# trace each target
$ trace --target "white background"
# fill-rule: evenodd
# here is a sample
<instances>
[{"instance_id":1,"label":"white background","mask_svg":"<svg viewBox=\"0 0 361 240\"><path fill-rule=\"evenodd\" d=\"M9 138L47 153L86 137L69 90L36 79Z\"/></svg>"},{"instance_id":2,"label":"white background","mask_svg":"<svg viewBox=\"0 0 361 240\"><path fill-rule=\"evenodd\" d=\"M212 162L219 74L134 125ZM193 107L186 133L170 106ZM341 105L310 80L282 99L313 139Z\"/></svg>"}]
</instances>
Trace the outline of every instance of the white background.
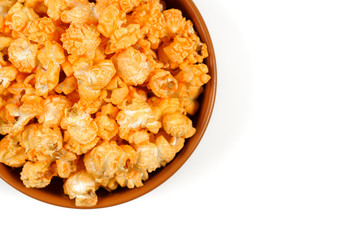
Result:
<instances>
[{"instance_id":1,"label":"white background","mask_svg":"<svg viewBox=\"0 0 361 240\"><path fill-rule=\"evenodd\" d=\"M208 129L198 148L182 168L168 181L147 195L125 204L98 210L79 210L60 208L34 200L22 194L0 180L0 226L2 238L10 231L16 239L77 239L185 239L288 239L361 239L361 92L361 1L341 0L305 0L301 1L283 0L222 0L195 0L208 26L215 45L218 65L218 89L215 109Z\"/></svg>"}]
</instances>

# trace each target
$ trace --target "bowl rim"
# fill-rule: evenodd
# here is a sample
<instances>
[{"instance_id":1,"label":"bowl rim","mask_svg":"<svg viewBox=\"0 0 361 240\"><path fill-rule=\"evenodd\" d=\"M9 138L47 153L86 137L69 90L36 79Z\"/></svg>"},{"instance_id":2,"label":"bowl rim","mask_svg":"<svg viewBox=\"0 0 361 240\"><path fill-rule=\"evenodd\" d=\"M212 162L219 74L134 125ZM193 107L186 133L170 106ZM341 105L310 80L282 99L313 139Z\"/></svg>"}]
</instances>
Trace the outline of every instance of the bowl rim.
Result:
<instances>
[{"instance_id":1,"label":"bowl rim","mask_svg":"<svg viewBox=\"0 0 361 240\"><path fill-rule=\"evenodd\" d=\"M210 96L207 102L208 106L205 111L200 132L197 128L197 137L194 141L190 150L170 169L168 165L162 168L163 174L158 178L150 181L152 177L144 182L144 186L138 188L126 189L126 194L120 198L109 197L105 202L98 202L98 204L92 207L77 207L73 202L73 205L68 204L64 204L64 202L57 200L57 196L53 196L53 194L47 192L42 189L26 188L21 181L14 180L11 174L1 168L0 169L0 178L15 189L27 196L40 201L54 206L77 209L96 209L110 207L122 204L128 202L144 195L150 192L162 184L178 171L191 156L201 141L208 127L214 107L216 98L217 86L217 69L216 58L214 48L210 34L206 24L201 14L195 4L192 0L183 0L183 4L189 9L188 14L192 15L191 19L193 23L198 22L199 26L195 26L196 30L202 41L207 43L209 56L206 59L211 63L213 72L211 80L207 83L208 88L210 88ZM170 162L172 163L179 156ZM0 166L10 168L4 165L5 166ZM69 197L62 194L67 198Z\"/></svg>"}]
</instances>

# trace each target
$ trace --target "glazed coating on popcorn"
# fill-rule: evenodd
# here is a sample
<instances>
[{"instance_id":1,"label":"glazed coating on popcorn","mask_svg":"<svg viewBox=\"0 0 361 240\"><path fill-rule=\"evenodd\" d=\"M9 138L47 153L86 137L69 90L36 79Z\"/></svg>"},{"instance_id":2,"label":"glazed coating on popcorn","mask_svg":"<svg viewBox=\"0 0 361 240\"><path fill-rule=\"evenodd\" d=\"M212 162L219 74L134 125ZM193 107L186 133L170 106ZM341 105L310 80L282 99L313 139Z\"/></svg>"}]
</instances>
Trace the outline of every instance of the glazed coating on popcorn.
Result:
<instances>
[{"instance_id":1,"label":"glazed coating on popcorn","mask_svg":"<svg viewBox=\"0 0 361 240\"><path fill-rule=\"evenodd\" d=\"M0 141L0 162L11 167L23 168L19 177L27 188L43 188L50 184L54 177L64 178L64 193L75 201L76 206L85 207L95 206L98 200L96 191L101 187L111 191L121 187L133 188L142 186L152 172L167 165L183 147L187 138L192 137L196 131L190 117L196 113L199 107L198 98L203 91L203 87L210 79L207 66L202 62L208 55L206 44L202 43L194 29L192 22L184 18L180 10L167 8L161 0L99 0L95 1L81 0L0 0L0 134L5 135Z\"/></svg>"}]
</instances>

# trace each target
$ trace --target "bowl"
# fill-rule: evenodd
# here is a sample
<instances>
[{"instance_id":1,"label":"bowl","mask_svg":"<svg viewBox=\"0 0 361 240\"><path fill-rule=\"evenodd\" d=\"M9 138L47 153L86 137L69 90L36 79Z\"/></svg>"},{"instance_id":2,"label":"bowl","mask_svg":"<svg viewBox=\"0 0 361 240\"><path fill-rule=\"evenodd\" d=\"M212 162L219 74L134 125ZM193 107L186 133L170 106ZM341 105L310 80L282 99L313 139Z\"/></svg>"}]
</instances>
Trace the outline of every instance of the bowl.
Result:
<instances>
[{"instance_id":1,"label":"bowl","mask_svg":"<svg viewBox=\"0 0 361 240\"><path fill-rule=\"evenodd\" d=\"M190 0L165 0L167 9L172 8L180 9L185 17L193 22L195 29L202 41L208 45L209 57L204 61L208 66L211 79L205 86L204 93L199 97L200 107L197 114L192 117L193 124L197 130L194 136L187 140L184 147L170 163L154 172L150 174L149 179L144 182L144 186L132 189L120 188L111 192L101 189L97 190L98 200L97 205L90 208L102 208L121 204L139 197L149 192L159 186L169 178L184 164L194 151L201 140L205 132L211 117L212 112L215 101L217 81L217 74L215 54L211 38L205 23L200 13L194 3ZM75 206L75 201L70 199L63 191L63 181L59 178L53 178L51 184L42 189L26 188L20 179L20 173L21 169L14 169L0 163L0 178L19 191L35 199L54 205L71 208L81 208Z\"/></svg>"}]
</instances>

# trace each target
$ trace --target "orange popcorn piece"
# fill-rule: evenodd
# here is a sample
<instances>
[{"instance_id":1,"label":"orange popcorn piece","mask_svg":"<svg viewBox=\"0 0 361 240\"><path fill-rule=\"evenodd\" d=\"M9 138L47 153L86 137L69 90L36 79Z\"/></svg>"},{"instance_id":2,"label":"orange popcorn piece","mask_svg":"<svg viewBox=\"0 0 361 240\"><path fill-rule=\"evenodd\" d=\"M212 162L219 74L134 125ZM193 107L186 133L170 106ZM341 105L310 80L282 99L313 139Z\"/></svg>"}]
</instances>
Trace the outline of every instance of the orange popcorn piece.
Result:
<instances>
[{"instance_id":1,"label":"orange popcorn piece","mask_svg":"<svg viewBox=\"0 0 361 240\"><path fill-rule=\"evenodd\" d=\"M56 126L60 125L61 120L64 116L65 112L65 109L69 108L73 105L72 104L65 96L59 95L52 95L45 99L44 104L44 111L42 115L40 115L39 120L38 118L39 123L43 123L46 126Z\"/></svg>"},{"instance_id":2,"label":"orange popcorn piece","mask_svg":"<svg viewBox=\"0 0 361 240\"><path fill-rule=\"evenodd\" d=\"M180 64L181 63L190 55L196 50L196 46L194 42L189 38L188 37L184 37L176 36L173 41L168 45L163 47L163 50L165 54L169 59L171 62Z\"/></svg>"},{"instance_id":3,"label":"orange popcorn piece","mask_svg":"<svg viewBox=\"0 0 361 240\"><path fill-rule=\"evenodd\" d=\"M175 137L189 138L190 137L194 135L196 130L192 126L192 121L186 116L180 113L176 112L174 113L166 114L163 119L163 127L166 132L171 135Z\"/></svg>"},{"instance_id":4,"label":"orange popcorn piece","mask_svg":"<svg viewBox=\"0 0 361 240\"><path fill-rule=\"evenodd\" d=\"M88 87L94 90L100 90L104 88L108 84L115 74L116 72L112 61L110 60L104 60L99 63L90 67L88 70L85 78L82 77L80 78L77 76L78 79Z\"/></svg>"},{"instance_id":5,"label":"orange popcorn piece","mask_svg":"<svg viewBox=\"0 0 361 240\"><path fill-rule=\"evenodd\" d=\"M121 104L128 94L129 92L128 86L118 77L116 75L102 91L101 98L101 99L105 101L106 102L110 102L115 105L117 105Z\"/></svg>"},{"instance_id":6,"label":"orange popcorn piece","mask_svg":"<svg viewBox=\"0 0 361 240\"><path fill-rule=\"evenodd\" d=\"M186 21L184 17L183 18L182 13L180 10L176 9L170 9L163 11L163 13L167 29L167 32L171 35L175 35L178 33L183 31L186 25Z\"/></svg>"},{"instance_id":7,"label":"orange popcorn piece","mask_svg":"<svg viewBox=\"0 0 361 240\"><path fill-rule=\"evenodd\" d=\"M47 70L43 69L39 70L36 74L35 79L35 84L36 94L39 95L46 95L55 88L59 81L60 68L60 64L56 64L52 61L49 62Z\"/></svg>"},{"instance_id":8,"label":"orange popcorn piece","mask_svg":"<svg viewBox=\"0 0 361 240\"><path fill-rule=\"evenodd\" d=\"M16 68L12 66L8 66L6 67L0 67L0 92L3 92L4 90L4 89L8 88L12 80L13 81L14 81L18 73Z\"/></svg>"},{"instance_id":9,"label":"orange popcorn piece","mask_svg":"<svg viewBox=\"0 0 361 240\"><path fill-rule=\"evenodd\" d=\"M129 12L139 5L142 1L143 0L118 0L119 5L122 10L127 13Z\"/></svg>"},{"instance_id":10,"label":"orange popcorn piece","mask_svg":"<svg viewBox=\"0 0 361 240\"><path fill-rule=\"evenodd\" d=\"M77 166L76 165L78 160L78 156L74 153L66 150L65 149L61 149L61 150L56 152L54 155L55 161L56 161L56 165L57 175L62 178L69 178L71 174L77 170Z\"/></svg>"},{"instance_id":11,"label":"orange popcorn piece","mask_svg":"<svg viewBox=\"0 0 361 240\"><path fill-rule=\"evenodd\" d=\"M9 47L8 52L9 56L9 60L20 72L24 72L29 73L35 68L36 64L36 56L38 47L34 44L31 44L28 40L21 38L14 40Z\"/></svg>"},{"instance_id":12,"label":"orange popcorn piece","mask_svg":"<svg viewBox=\"0 0 361 240\"><path fill-rule=\"evenodd\" d=\"M69 131L65 131L64 134L64 144L65 142L64 148L68 150L77 154L77 155L81 155L86 153L95 147L98 142L100 139L99 137L95 137L91 142L85 144L79 143L76 139L72 138L68 132Z\"/></svg>"},{"instance_id":13,"label":"orange popcorn piece","mask_svg":"<svg viewBox=\"0 0 361 240\"><path fill-rule=\"evenodd\" d=\"M119 126L119 136L125 140L129 140L129 135L133 132L138 131L143 129L147 129L153 133L157 133L162 124L158 121L157 121L153 113L151 108L149 106L145 101L138 98L129 99L124 101L122 106L118 107L122 110L118 114L116 118L117 122Z\"/></svg>"},{"instance_id":14,"label":"orange popcorn piece","mask_svg":"<svg viewBox=\"0 0 361 240\"><path fill-rule=\"evenodd\" d=\"M47 12L48 16L54 20L55 21L59 20L61 16L61 14L64 10L73 8L79 6L85 5L89 3L88 2L87 0L44 0L44 3L47 8L48 8Z\"/></svg>"},{"instance_id":15,"label":"orange popcorn piece","mask_svg":"<svg viewBox=\"0 0 361 240\"><path fill-rule=\"evenodd\" d=\"M12 30L16 32L20 32L23 31L26 26L27 26L28 22L38 18L38 16L34 11L33 9L26 7L25 7L20 3L17 2L11 7L7 13L7 15L5 21L5 25L7 26Z\"/></svg>"},{"instance_id":16,"label":"orange popcorn piece","mask_svg":"<svg viewBox=\"0 0 361 240\"><path fill-rule=\"evenodd\" d=\"M26 155L25 150L20 144L21 138L21 134L19 134L12 136L13 135L8 135L3 138L0 142L0 162L6 164L7 166L14 167L20 167L24 165L26 161Z\"/></svg>"},{"instance_id":17,"label":"orange popcorn piece","mask_svg":"<svg viewBox=\"0 0 361 240\"><path fill-rule=\"evenodd\" d=\"M113 33L115 29L121 28L122 24L126 22L126 16L125 12L121 11L120 10L117 5L113 4L111 4L106 7L100 11L98 12L96 7L96 11L99 16L97 28L100 33L106 37L110 37Z\"/></svg>"},{"instance_id":18,"label":"orange popcorn piece","mask_svg":"<svg viewBox=\"0 0 361 240\"><path fill-rule=\"evenodd\" d=\"M64 50L61 46L61 45L56 42L46 41L45 43L45 47L42 48L38 50L37 57L43 68L47 69L48 67L49 62L51 62L57 65L59 65L65 62L65 59Z\"/></svg>"},{"instance_id":19,"label":"orange popcorn piece","mask_svg":"<svg viewBox=\"0 0 361 240\"><path fill-rule=\"evenodd\" d=\"M96 24L97 22L97 18L94 13L94 8L95 4L93 3L87 3L89 4L75 6L75 7L68 10L64 10L61 14L61 21L65 23L79 23Z\"/></svg>"},{"instance_id":20,"label":"orange popcorn piece","mask_svg":"<svg viewBox=\"0 0 361 240\"><path fill-rule=\"evenodd\" d=\"M61 132L58 127L51 128L42 124L31 124L26 126L24 130L21 135L22 139L21 145L25 148L27 157L30 160L35 161L46 158L53 159L55 152L61 150L63 146L63 140Z\"/></svg>"},{"instance_id":21,"label":"orange popcorn piece","mask_svg":"<svg viewBox=\"0 0 361 240\"><path fill-rule=\"evenodd\" d=\"M77 172L69 177L66 181L64 185L64 193L68 195L70 199L75 199L76 206L83 207L90 207L96 205L98 199L97 198L96 191L98 187L93 176L85 170L80 170L82 171Z\"/></svg>"},{"instance_id":22,"label":"orange popcorn piece","mask_svg":"<svg viewBox=\"0 0 361 240\"><path fill-rule=\"evenodd\" d=\"M10 134L16 134L22 131L23 131L24 127L28 124L30 120L41 115L43 112L43 98L36 96L23 96L21 100L23 103L14 114L13 116L17 118L10 130Z\"/></svg>"},{"instance_id":23,"label":"orange popcorn piece","mask_svg":"<svg viewBox=\"0 0 361 240\"><path fill-rule=\"evenodd\" d=\"M129 47L135 44L142 36L139 24L129 24L128 26L119 28L114 30L114 31L110 37L110 39L105 51L107 54L119 52L121 50Z\"/></svg>"},{"instance_id":24,"label":"orange popcorn piece","mask_svg":"<svg viewBox=\"0 0 361 240\"><path fill-rule=\"evenodd\" d=\"M161 11L161 5L156 1L149 1L149 2L135 9L132 14L131 21L140 25L142 33L146 35L151 44L152 48L155 49L159 47L160 39L166 36L166 25L164 17Z\"/></svg>"},{"instance_id":25,"label":"orange popcorn piece","mask_svg":"<svg viewBox=\"0 0 361 240\"><path fill-rule=\"evenodd\" d=\"M160 69L155 71L155 72L150 79L148 86L156 96L163 98L175 97L177 94L178 85L177 80L173 77L169 71L165 71L165 70Z\"/></svg>"},{"instance_id":26,"label":"orange popcorn piece","mask_svg":"<svg viewBox=\"0 0 361 240\"><path fill-rule=\"evenodd\" d=\"M0 36L0 51L1 51L5 48L9 47L11 43L13 40L14 39L10 37L6 37Z\"/></svg>"},{"instance_id":27,"label":"orange popcorn piece","mask_svg":"<svg viewBox=\"0 0 361 240\"><path fill-rule=\"evenodd\" d=\"M112 58L117 74L126 84L131 85L138 85L143 83L147 79L150 72L150 67L147 61L146 56L139 51L131 47L113 56Z\"/></svg>"},{"instance_id":28,"label":"orange popcorn piece","mask_svg":"<svg viewBox=\"0 0 361 240\"><path fill-rule=\"evenodd\" d=\"M28 24L24 31L25 36L30 40L40 44L44 44L46 42L44 41L49 41L53 39L56 30L55 25L51 18L45 17L41 18L39 18L32 21Z\"/></svg>"},{"instance_id":29,"label":"orange popcorn piece","mask_svg":"<svg viewBox=\"0 0 361 240\"><path fill-rule=\"evenodd\" d=\"M50 184L50 182L52 178L55 174L54 165L49 161L40 161L35 163L31 162L26 162L26 163L23 167L21 174L21 179L26 187L29 188L43 188Z\"/></svg>"},{"instance_id":30,"label":"orange popcorn piece","mask_svg":"<svg viewBox=\"0 0 361 240\"><path fill-rule=\"evenodd\" d=\"M95 52L95 50L101 42L100 35L95 26L81 23L71 23L70 27L66 31L61 37L61 41L63 42L63 46L66 51L70 54L79 55L77 56L88 54L88 56L91 52Z\"/></svg>"},{"instance_id":31,"label":"orange popcorn piece","mask_svg":"<svg viewBox=\"0 0 361 240\"><path fill-rule=\"evenodd\" d=\"M125 158L125 154L122 148L114 141L108 142L110 141L105 141L93 149L92 151L85 154L84 161L85 166L87 171L94 176L96 182L101 185L105 187L109 184L110 180L115 177L115 175L123 158Z\"/></svg>"},{"instance_id":32,"label":"orange popcorn piece","mask_svg":"<svg viewBox=\"0 0 361 240\"><path fill-rule=\"evenodd\" d=\"M82 144L86 144L90 143L96 139L98 130L98 127L95 121L91 118L90 114L85 113L76 103L72 108L65 110L65 115L62 119L61 124L62 129L66 129L68 132L71 138L77 142Z\"/></svg>"},{"instance_id":33,"label":"orange popcorn piece","mask_svg":"<svg viewBox=\"0 0 361 240\"><path fill-rule=\"evenodd\" d=\"M118 113L119 112L118 108L114 107L112 104L108 104L104 106L103 106L101 111L96 114L95 122L96 122L99 128L98 132L98 136L106 140L109 140L113 138L118 133L118 129L119 127L115 120L114 119Z\"/></svg>"},{"instance_id":34,"label":"orange popcorn piece","mask_svg":"<svg viewBox=\"0 0 361 240\"><path fill-rule=\"evenodd\" d=\"M78 84L77 83L77 79L73 76L72 76L65 78L64 81L63 81L56 86L54 90L58 93L65 93L63 94L67 95L71 93L77 88Z\"/></svg>"}]
</instances>

